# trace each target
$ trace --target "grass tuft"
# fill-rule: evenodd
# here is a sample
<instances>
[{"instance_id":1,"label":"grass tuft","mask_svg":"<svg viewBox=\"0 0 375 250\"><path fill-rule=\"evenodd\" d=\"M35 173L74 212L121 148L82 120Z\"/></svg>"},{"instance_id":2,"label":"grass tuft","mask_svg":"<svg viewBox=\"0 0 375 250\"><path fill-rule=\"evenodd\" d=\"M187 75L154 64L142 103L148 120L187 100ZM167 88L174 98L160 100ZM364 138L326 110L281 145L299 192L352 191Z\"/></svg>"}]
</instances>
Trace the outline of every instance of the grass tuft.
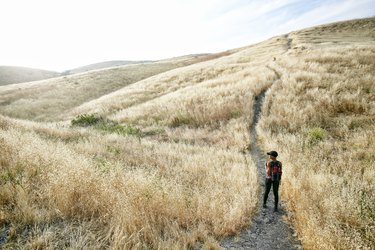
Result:
<instances>
[{"instance_id":1,"label":"grass tuft","mask_svg":"<svg viewBox=\"0 0 375 250\"><path fill-rule=\"evenodd\" d=\"M324 140L327 136L327 131L321 128L317 127L313 128L312 128L307 131L307 140L309 144L316 144L316 143Z\"/></svg>"}]
</instances>

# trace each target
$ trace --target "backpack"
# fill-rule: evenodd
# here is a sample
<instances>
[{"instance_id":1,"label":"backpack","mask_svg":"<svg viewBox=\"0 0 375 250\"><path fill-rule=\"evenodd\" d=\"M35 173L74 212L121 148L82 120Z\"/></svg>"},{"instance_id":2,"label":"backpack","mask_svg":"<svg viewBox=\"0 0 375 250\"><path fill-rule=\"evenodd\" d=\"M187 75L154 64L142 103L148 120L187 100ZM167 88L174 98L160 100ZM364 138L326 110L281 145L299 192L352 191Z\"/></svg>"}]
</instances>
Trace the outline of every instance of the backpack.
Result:
<instances>
[{"instance_id":1,"label":"backpack","mask_svg":"<svg viewBox=\"0 0 375 250\"><path fill-rule=\"evenodd\" d=\"M271 177L272 181L279 181L281 180L282 172L282 167L280 162L278 161L270 161L270 164L272 176Z\"/></svg>"}]
</instances>

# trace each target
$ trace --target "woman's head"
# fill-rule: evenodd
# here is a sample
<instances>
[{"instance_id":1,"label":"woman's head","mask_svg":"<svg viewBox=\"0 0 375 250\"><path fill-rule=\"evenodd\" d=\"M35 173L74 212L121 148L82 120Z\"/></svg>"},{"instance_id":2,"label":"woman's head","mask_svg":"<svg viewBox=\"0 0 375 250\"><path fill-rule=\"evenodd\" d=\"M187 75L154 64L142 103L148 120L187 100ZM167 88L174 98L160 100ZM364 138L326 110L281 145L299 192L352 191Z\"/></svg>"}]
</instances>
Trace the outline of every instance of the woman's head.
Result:
<instances>
[{"instance_id":1,"label":"woman's head","mask_svg":"<svg viewBox=\"0 0 375 250\"><path fill-rule=\"evenodd\" d=\"M266 153L268 154L266 155L269 155L271 159L276 159L278 155L279 154L275 151L271 151Z\"/></svg>"}]
</instances>

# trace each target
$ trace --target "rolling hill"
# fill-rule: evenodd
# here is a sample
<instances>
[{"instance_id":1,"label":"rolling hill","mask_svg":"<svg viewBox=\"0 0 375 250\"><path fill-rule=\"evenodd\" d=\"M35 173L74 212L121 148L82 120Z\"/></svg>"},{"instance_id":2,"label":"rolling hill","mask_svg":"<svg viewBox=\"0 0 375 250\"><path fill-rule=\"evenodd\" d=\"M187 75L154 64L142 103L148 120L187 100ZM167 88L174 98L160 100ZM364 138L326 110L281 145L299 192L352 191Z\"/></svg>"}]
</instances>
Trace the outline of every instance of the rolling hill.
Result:
<instances>
[{"instance_id":1,"label":"rolling hill","mask_svg":"<svg viewBox=\"0 0 375 250\"><path fill-rule=\"evenodd\" d=\"M220 56L228 54L228 53L184 56L170 59L147 63L131 64L116 67L100 69L72 75L61 76L56 78L38 81L7 85L0 89L0 109L3 114L13 117L25 119L49 121L59 119L71 109L83 103L97 98L131 84L154 75L180 67L211 59Z\"/></svg>"},{"instance_id":2,"label":"rolling hill","mask_svg":"<svg viewBox=\"0 0 375 250\"><path fill-rule=\"evenodd\" d=\"M0 222L7 237L2 247L29 248L173 249L209 248L218 249L224 237L237 234L250 223L257 210L261 179L257 178L255 161L247 152L252 147L250 130L254 104L262 92L265 96L256 130L259 145L265 150L278 150L283 166L281 197L288 212L286 218L292 225L305 249L370 249L374 246L375 222L375 84L375 18L366 18L317 26L274 37L260 43L214 55L187 56L159 62L116 67L31 83L14 84L0 87L0 161L1 167Z\"/></svg>"},{"instance_id":3,"label":"rolling hill","mask_svg":"<svg viewBox=\"0 0 375 250\"><path fill-rule=\"evenodd\" d=\"M56 77L60 75L60 73L56 72L38 69L26 68L26 67L4 66L0 66L0 86L5 85L17 83L34 81L46 79Z\"/></svg>"}]
</instances>

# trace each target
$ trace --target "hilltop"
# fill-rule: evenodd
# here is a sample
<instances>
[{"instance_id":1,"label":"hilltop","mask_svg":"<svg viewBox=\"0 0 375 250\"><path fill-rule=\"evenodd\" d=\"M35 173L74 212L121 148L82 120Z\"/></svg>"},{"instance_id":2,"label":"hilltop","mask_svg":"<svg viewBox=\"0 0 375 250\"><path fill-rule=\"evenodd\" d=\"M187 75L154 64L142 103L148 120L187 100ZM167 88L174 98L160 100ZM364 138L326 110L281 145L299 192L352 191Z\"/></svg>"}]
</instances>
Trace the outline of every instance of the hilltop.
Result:
<instances>
[{"instance_id":1,"label":"hilltop","mask_svg":"<svg viewBox=\"0 0 375 250\"><path fill-rule=\"evenodd\" d=\"M3 247L24 248L177 249L202 248L219 249L225 237L233 235L245 236L248 245L256 245L246 232L258 212L262 180L257 173L257 165L265 160L248 153L258 146L264 151L277 150L283 165L281 192L283 218L290 223L303 247L307 249L370 249L374 246L375 210L375 86L375 17L316 26L270 38L263 42L213 55L188 56L158 62L120 66L35 82L0 86L0 165L0 208L0 243ZM260 115L254 119L254 105ZM282 215L273 215L280 221ZM267 227L276 226L268 221ZM262 106L259 98L264 95Z\"/></svg>"}]
</instances>

